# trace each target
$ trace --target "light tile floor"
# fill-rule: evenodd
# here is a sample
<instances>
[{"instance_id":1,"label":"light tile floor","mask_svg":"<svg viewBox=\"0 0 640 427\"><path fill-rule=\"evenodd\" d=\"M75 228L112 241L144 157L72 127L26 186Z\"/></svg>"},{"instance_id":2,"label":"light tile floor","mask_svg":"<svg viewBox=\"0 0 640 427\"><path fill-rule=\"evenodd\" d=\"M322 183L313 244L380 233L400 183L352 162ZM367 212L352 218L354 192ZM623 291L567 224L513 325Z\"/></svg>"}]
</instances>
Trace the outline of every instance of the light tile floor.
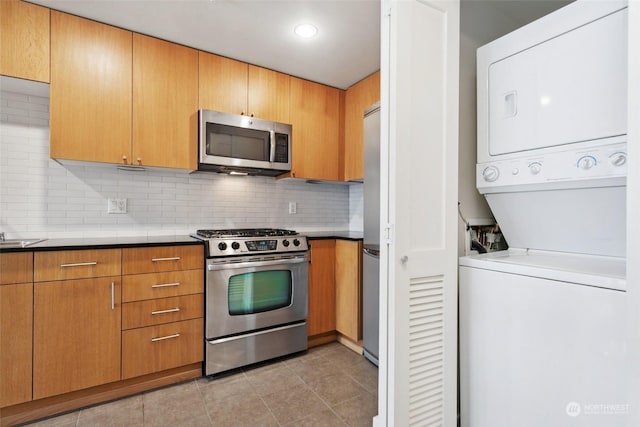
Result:
<instances>
[{"instance_id":1,"label":"light tile floor","mask_svg":"<svg viewBox=\"0 0 640 427\"><path fill-rule=\"evenodd\" d=\"M337 343L332 343L310 349L306 353L255 367L247 368L226 376L214 379L203 378L80 410L31 424L31 426L63 427L72 426L264 426L371 426L372 418L377 412L377 368L363 357Z\"/></svg>"}]
</instances>

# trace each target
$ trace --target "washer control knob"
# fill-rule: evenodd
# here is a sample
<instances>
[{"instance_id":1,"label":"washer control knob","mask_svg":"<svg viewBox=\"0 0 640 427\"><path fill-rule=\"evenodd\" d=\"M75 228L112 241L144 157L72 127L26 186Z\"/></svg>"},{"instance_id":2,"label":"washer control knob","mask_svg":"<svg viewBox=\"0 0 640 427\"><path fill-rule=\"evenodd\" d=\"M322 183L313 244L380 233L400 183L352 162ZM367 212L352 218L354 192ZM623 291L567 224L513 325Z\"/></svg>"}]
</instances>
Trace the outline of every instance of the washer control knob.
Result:
<instances>
[{"instance_id":1,"label":"washer control knob","mask_svg":"<svg viewBox=\"0 0 640 427\"><path fill-rule=\"evenodd\" d=\"M587 170L588 170L595 166L597 163L596 159L592 156L582 156L578 161L577 165L580 169Z\"/></svg>"},{"instance_id":2,"label":"washer control knob","mask_svg":"<svg viewBox=\"0 0 640 427\"><path fill-rule=\"evenodd\" d=\"M296 247L300 245L300 241L298 239L294 239L293 242L294 246L296 246Z\"/></svg>"},{"instance_id":3,"label":"washer control knob","mask_svg":"<svg viewBox=\"0 0 640 427\"><path fill-rule=\"evenodd\" d=\"M218 244L218 249L222 251L226 250L227 248L227 244L224 242L222 242Z\"/></svg>"},{"instance_id":4,"label":"washer control knob","mask_svg":"<svg viewBox=\"0 0 640 427\"><path fill-rule=\"evenodd\" d=\"M482 173L483 179L487 182L492 182L496 181L499 177L500 173L498 168L494 166L489 166L484 169Z\"/></svg>"},{"instance_id":5,"label":"washer control knob","mask_svg":"<svg viewBox=\"0 0 640 427\"><path fill-rule=\"evenodd\" d=\"M284 247L288 247L290 244L291 243L287 240L283 240L282 244L283 244Z\"/></svg>"},{"instance_id":6,"label":"washer control knob","mask_svg":"<svg viewBox=\"0 0 640 427\"><path fill-rule=\"evenodd\" d=\"M236 250L240 248L240 244L238 242L234 242L231 244L232 248L232 249Z\"/></svg>"},{"instance_id":7,"label":"washer control knob","mask_svg":"<svg viewBox=\"0 0 640 427\"><path fill-rule=\"evenodd\" d=\"M542 169L542 164L538 162L534 162L529 164L529 170L532 175L536 175L540 173Z\"/></svg>"},{"instance_id":8,"label":"washer control knob","mask_svg":"<svg viewBox=\"0 0 640 427\"><path fill-rule=\"evenodd\" d=\"M626 153L622 152L617 152L613 154L609 157L609 158L612 165L617 167L625 165L627 161L627 157Z\"/></svg>"}]
</instances>

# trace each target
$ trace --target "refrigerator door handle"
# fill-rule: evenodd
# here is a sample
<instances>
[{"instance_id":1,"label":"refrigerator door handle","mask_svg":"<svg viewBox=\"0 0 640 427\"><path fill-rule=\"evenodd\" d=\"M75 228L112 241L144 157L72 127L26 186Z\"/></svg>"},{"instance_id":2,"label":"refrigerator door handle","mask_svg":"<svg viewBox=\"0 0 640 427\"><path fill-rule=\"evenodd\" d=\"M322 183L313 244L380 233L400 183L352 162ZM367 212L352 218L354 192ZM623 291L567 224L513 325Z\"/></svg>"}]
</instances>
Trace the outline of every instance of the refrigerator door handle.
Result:
<instances>
[{"instance_id":1,"label":"refrigerator door handle","mask_svg":"<svg viewBox=\"0 0 640 427\"><path fill-rule=\"evenodd\" d=\"M377 249L370 248L364 247L363 249L363 253L370 256L378 258L379 256L380 251Z\"/></svg>"}]
</instances>

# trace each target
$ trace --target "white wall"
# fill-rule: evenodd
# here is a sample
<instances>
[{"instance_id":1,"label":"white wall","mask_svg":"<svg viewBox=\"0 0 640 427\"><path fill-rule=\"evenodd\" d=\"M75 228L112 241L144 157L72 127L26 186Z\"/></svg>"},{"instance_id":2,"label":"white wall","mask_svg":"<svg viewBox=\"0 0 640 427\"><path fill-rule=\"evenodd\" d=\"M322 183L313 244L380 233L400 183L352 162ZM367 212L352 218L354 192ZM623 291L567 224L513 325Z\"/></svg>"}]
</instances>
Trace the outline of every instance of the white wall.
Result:
<instances>
[{"instance_id":1,"label":"white wall","mask_svg":"<svg viewBox=\"0 0 640 427\"><path fill-rule=\"evenodd\" d=\"M205 173L189 174L181 171L153 170L134 172L118 170L115 166L90 163L63 166L49 158L48 98L0 90L0 231L6 232L8 237L35 237L48 238L132 235L187 234L199 228L273 227L294 229L300 231L323 230L347 230L350 226L362 231L362 185L310 184L300 180L278 180L267 177L247 177ZM107 214L107 198L127 198L128 212L124 214ZM289 201L297 202L297 214L288 214Z\"/></svg>"}]
</instances>

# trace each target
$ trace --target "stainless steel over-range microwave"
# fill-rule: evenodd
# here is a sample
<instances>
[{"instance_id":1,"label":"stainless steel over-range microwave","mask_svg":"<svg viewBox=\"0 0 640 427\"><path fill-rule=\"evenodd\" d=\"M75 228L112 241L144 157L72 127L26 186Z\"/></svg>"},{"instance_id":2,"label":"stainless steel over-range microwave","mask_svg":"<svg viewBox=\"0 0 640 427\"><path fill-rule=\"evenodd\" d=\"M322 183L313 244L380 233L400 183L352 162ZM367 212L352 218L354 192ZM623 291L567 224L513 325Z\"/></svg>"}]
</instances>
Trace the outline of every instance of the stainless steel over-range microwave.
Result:
<instances>
[{"instance_id":1,"label":"stainless steel over-range microwave","mask_svg":"<svg viewBox=\"0 0 640 427\"><path fill-rule=\"evenodd\" d=\"M274 122L243 115L237 115L208 110L199 110L199 163L198 170L256 175L276 176L291 170L291 143L292 125Z\"/></svg>"}]
</instances>

